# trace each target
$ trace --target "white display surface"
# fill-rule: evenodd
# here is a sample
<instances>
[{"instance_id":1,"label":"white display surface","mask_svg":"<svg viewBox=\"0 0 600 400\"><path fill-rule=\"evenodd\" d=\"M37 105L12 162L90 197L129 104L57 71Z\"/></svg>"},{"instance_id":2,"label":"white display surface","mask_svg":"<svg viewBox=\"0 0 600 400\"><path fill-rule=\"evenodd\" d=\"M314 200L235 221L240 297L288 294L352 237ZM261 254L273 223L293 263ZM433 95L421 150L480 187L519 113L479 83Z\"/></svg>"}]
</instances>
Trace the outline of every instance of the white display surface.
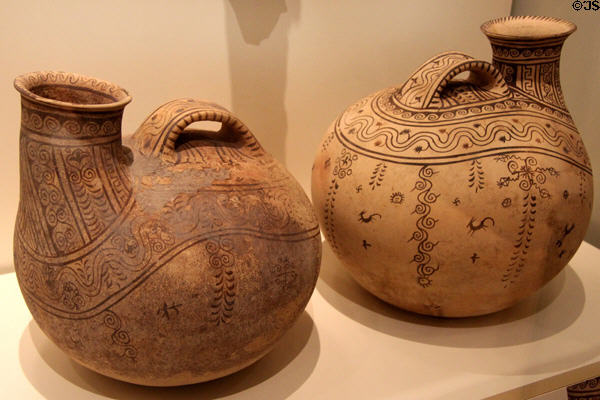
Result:
<instances>
[{"instance_id":1,"label":"white display surface","mask_svg":"<svg viewBox=\"0 0 600 400\"><path fill-rule=\"evenodd\" d=\"M321 276L305 313L270 354L252 366L236 374L213 382L176 388L148 388L120 382L94 373L73 362L48 340L33 321L19 291L14 272L0 275L0 297L4 313L0 330L2 397L8 399L95 399L104 398L127 399L185 399L190 398L291 399L476 399L494 396L498 398L527 398L600 374L600 320L597 315L600 304L600 250L584 242L570 264L540 292L512 309L488 316L464 319L438 319L403 312L381 302L360 288L346 273L325 244Z\"/></svg>"}]
</instances>

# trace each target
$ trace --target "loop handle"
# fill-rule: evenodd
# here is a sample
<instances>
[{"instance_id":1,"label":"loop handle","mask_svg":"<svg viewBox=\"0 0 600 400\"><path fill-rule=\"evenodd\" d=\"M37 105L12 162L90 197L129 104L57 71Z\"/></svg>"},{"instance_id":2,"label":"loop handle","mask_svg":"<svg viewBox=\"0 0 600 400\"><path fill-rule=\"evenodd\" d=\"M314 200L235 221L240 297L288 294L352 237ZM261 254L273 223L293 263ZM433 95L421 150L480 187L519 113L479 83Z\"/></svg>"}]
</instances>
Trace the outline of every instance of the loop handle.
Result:
<instances>
[{"instance_id":1,"label":"loop handle","mask_svg":"<svg viewBox=\"0 0 600 400\"><path fill-rule=\"evenodd\" d=\"M400 90L399 96L395 97L401 104L416 109L437 108L442 106L441 95L448 84L456 75L466 71L470 72L467 82L487 91L492 98L509 96L508 87L501 73L491 64L485 61L476 59L460 52L447 52L436 56L426 62L417 70Z\"/></svg>"},{"instance_id":2,"label":"loop handle","mask_svg":"<svg viewBox=\"0 0 600 400\"><path fill-rule=\"evenodd\" d=\"M193 99L178 99L165 104L160 107L147 117L133 135L133 139L142 155L153 157L161 157L166 161L175 161L175 143L186 127L195 122L204 121L220 122L229 128L232 133L238 135L241 140L254 151L263 150L246 125L222 106L214 103Z\"/></svg>"}]
</instances>

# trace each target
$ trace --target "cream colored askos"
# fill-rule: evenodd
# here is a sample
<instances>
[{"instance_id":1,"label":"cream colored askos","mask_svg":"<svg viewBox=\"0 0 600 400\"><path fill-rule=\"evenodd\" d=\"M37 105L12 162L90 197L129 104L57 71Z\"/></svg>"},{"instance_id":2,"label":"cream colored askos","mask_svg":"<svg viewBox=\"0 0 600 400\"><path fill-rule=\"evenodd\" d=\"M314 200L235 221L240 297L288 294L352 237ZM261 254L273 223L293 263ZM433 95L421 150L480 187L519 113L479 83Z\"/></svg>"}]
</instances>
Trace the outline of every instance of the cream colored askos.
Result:
<instances>
[{"instance_id":1,"label":"cream colored askos","mask_svg":"<svg viewBox=\"0 0 600 400\"><path fill-rule=\"evenodd\" d=\"M585 236L592 208L592 170L584 145L564 102L559 79L560 52L565 39L576 29L572 22L546 17L510 17L489 21L481 26L492 45L493 63L479 60L457 51L443 53L425 62L403 85L384 89L350 106L328 129L313 165L312 196L327 242L357 282L376 296L403 309L435 316L458 317L486 314L510 307L542 287L565 267ZM455 78L463 72L469 72L466 79Z\"/></svg>"}]
</instances>

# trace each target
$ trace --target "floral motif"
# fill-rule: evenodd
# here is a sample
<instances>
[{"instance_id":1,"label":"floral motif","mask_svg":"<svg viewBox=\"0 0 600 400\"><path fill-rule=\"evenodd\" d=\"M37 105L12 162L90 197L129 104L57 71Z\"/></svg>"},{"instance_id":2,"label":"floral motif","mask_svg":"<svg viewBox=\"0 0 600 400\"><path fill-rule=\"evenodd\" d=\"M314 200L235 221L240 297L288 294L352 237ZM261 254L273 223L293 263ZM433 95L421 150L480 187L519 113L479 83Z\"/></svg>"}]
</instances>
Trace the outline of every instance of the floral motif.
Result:
<instances>
[{"instance_id":1,"label":"floral motif","mask_svg":"<svg viewBox=\"0 0 600 400\"><path fill-rule=\"evenodd\" d=\"M496 161L506 162L510 175L500 178L497 183L499 187L507 187L513 182L519 181L519 186L523 191L528 191L532 188L536 188L542 198L549 198L550 194L547 189L540 186L546 182L547 178L546 174L555 177L559 176L559 172L552 167L546 168L537 166L538 162L534 157L529 156L524 159L517 155L504 155L496 157Z\"/></svg>"}]
</instances>

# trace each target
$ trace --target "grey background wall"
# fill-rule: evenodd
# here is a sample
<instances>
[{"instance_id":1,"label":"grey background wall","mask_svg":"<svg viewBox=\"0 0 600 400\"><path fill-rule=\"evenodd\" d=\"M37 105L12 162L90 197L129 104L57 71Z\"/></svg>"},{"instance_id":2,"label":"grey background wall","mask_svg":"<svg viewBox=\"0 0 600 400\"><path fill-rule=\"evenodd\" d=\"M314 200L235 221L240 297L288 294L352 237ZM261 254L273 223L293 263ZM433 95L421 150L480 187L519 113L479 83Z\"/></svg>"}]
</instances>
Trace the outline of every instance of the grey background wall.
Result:
<instances>
[{"instance_id":1,"label":"grey background wall","mask_svg":"<svg viewBox=\"0 0 600 400\"><path fill-rule=\"evenodd\" d=\"M123 126L125 135L132 133L146 115L162 103L178 97L194 97L212 100L229 108L248 124L267 150L283 161L308 192L313 155L329 123L350 103L376 90L403 82L415 68L432 55L454 49L485 59L491 56L487 40L478 29L484 20L511 14L511 0L490 0L418 1L378 0L367 2L360 0L181 0L175 1L143 0L90 2L27 0L3 0L0 16L0 117L5 131L0 149L2 193L0 199L0 272L12 269L12 233L18 198L18 135L20 115L19 97L12 87L12 78L22 73L43 69L72 71L113 81L127 89L135 99L126 109ZM592 156L594 166L600 165L600 147L593 123L597 121L598 102L593 97L598 91L598 44L591 44L599 34L592 23L600 18L600 13L586 15L571 12L570 1L515 1L513 12L563 16L577 23L581 29L567 42L563 64L563 82L567 100ZM588 239L600 246L600 213L595 205L593 222Z\"/></svg>"},{"instance_id":2,"label":"grey background wall","mask_svg":"<svg viewBox=\"0 0 600 400\"><path fill-rule=\"evenodd\" d=\"M592 212L592 218L585 240L600 248L600 207L599 203L600 193L600 109L600 9L595 11L582 9L577 12L573 7L573 0L513 0L511 15L543 15L563 18L574 22L578 27L577 31L567 40L563 49L561 64L561 79L565 100L579 130L582 135L591 160L594 173L594 192L595 202Z\"/></svg>"}]
</instances>

